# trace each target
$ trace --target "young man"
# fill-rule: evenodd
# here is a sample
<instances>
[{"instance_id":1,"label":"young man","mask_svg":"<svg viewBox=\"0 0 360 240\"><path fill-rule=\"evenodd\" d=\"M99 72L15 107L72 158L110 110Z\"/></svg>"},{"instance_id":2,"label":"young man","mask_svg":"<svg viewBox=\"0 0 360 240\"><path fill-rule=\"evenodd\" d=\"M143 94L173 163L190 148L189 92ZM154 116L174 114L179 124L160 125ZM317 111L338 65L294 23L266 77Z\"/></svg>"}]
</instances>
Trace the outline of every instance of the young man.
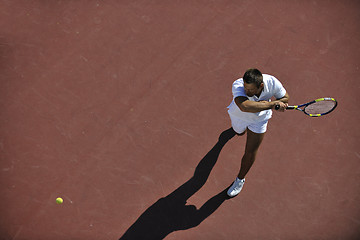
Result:
<instances>
[{"instance_id":1,"label":"young man","mask_svg":"<svg viewBox=\"0 0 360 240\"><path fill-rule=\"evenodd\" d=\"M263 74L257 69L250 69L245 72L244 77L235 81L232 86L233 100L228 108L228 112L230 117L232 126L235 132L239 135L243 135L247 132L247 138L245 152L242 158L240 170L236 179L232 185L228 190L227 194L231 197L233 197L239 194L245 182L245 177L254 162L259 147L264 137L267 127L268 121L272 115L272 110L278 105L278 110L283 112L286 109L289 98L288 94L280 82L274 76ZM272 96L276 98L276 101L271 101Z\"/></svg>"}]
</instances>

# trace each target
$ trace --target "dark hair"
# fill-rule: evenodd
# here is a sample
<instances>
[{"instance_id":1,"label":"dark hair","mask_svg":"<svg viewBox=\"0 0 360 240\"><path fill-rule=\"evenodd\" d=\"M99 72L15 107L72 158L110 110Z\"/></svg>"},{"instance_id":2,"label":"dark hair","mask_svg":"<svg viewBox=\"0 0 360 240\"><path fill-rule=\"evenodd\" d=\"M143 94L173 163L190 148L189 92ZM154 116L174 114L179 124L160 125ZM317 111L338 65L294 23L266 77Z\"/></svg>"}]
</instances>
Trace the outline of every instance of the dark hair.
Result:
<instances>
[{"instance_id":1,"label":"dark hair","mask_svg":"<svg viewBox=\"0 0 360 240\"><path fill-rule=\"evenodd\" d=\"M261 84L262 82L263 84L263 79L262 74L259 70L254 68L255 69L248 69L245 73L243 77L244 82L248 84L255 84L257 88L259 88Z\"/></svg>"}]
</instances>

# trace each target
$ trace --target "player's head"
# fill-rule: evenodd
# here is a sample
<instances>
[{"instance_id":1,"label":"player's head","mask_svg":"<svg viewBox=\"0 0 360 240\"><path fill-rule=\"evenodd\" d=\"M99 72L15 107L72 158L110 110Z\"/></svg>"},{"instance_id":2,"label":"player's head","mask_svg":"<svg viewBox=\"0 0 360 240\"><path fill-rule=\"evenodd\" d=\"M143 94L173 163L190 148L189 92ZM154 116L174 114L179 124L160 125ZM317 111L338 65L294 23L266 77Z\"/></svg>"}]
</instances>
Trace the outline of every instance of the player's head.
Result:
<instances>
[{"instance_id":1,"label":"player's head","mask_svg":"<svg viewBox=\"0 0 360 240\"><path fill-rule=\"evenodd\" d=\"M263 77L261 72L257 69L248 69L245 73L243 77L245 91L247 96L251 97L257 94L260 94L262 90L264 85L263 82Z\"/></svg>"},{"instance_id":2,"label":"player's head","mask_svg":"<svg viewBox=\"0 0 360 240\"><path fill-rule=\"evenodd\" d=\"M262 74L259 70L254 68L255 69L248 69L245 73L243 77L244 82L248 84L256 84L254 85L258 88L260 88L262 83L263 83L263 78Z\"/></svg>"}]
</instances>

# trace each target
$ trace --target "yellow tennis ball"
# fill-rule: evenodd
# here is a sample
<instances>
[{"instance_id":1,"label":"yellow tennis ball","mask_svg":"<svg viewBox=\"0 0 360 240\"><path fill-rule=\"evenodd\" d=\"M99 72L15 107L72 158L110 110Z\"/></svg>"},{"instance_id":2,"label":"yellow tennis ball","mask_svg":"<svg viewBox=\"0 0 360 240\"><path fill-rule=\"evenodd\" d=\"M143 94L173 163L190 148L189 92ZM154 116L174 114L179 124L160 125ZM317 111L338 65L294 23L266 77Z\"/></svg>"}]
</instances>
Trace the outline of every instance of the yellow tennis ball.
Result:
<instances>
[{"instance_id":1,"label":"yellow tennis ball","mask_svg":"<svg viewBox=\"0 0 360 240\"><path fill-rule=\"evenodd\" d=\"M59 197L56 199L56 203L58 204L62 204L63 203L63 199Z\"/></svg>"}]
</instances>

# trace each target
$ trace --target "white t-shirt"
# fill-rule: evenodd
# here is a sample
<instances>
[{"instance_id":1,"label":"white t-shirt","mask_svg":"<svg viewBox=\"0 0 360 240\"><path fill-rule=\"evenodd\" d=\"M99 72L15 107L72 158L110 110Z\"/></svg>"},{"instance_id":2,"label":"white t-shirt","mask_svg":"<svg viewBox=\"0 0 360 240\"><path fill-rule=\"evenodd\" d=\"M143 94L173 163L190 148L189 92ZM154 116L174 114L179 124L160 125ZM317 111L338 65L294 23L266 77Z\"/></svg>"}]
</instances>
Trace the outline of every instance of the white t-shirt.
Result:
<instances>
[{"instance_id":1,"label":"white t-shirt","mask_svg":"<svg viewBox=\"0 0 360 240\"><path fill-rule=\"evenodd\" d=\"M261 93L260 97L255 96L251 97L248 97L245 92L243 79L241 78L235 81L232 86L233 100L228 108L228 111L232 116L240 118L247 122L257 122L264 121L270 119L272 115L272 109L262 111L257 113L253 113L245 112L241 111L239 107L236 104L234 100L237 97L242 96L247 98L252 101L270 101L273 96L277 99L284 97L286 93L285 89L282 85L280 81L273 76L267 74L263 74L263 78L264 88Z\"/></svg>"}]
</instances>

